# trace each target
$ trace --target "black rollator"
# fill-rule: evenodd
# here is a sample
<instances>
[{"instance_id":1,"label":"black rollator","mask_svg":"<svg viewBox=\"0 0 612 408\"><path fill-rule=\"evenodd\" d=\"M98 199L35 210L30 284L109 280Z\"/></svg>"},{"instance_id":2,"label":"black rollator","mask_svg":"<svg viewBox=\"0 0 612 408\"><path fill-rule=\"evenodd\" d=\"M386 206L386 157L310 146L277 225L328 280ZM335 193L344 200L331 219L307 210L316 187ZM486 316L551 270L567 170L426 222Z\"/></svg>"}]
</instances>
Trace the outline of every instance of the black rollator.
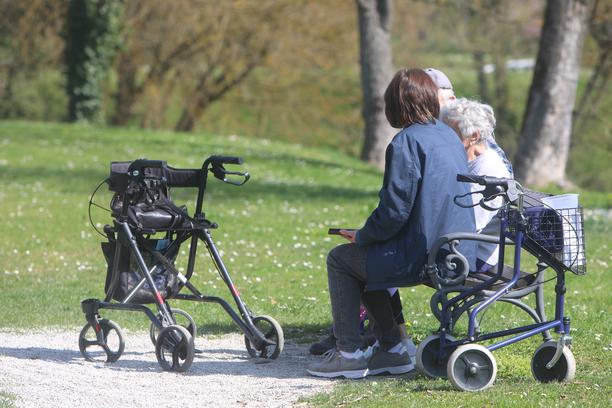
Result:
<instances>
[{"instance_id":1,"label":"black rollator","mask_svg":"<svg viewBox=\"0 0 612 408\"><path fill-rule=\"evenodd\" d=\"M163 370L184 372L191 366L195 353L194 339L197 330L195 321L187 312L170 306L170 301L179 300L219 303L245 335L245 347L251 357L269 359L276 359L283 349L284 338L281 326L272 317L254 315L243 302L215 245L210 231L219 226L205 217L203 203L209 173L225 183L241 186L251 178L248 173L225 170L224 165L241 165L243 160L238 157L212 156L204 161L201 169L180 169L169 167L165 161L140 159L132 162L112 162L110 176L105 181L114 194L109 209L113 218L113 225L105 225L104 232L107 242L102 243L102 249L108 265L104 300L90 299L81 302L87 321L79 336L79 348L86 360L113 362L119 359L125 347L124 334L115 322L101 317L100 311L104 309L143 312L151 322L150 336L155 348L156 357ZM228 288L238 311L221 297L204 295L189 281L193 277L199 240L203 242L219 275ZM177 206L170 198L170 188L198 188L195 212L190 217L185 206ZM179 272L175 265L182 244L189 241L187 266L185 273ZM103 182L98 186L90 201L90 221L93 198ZM147 305L154 305L156 311Z\"/></svg>"}]
</instances>

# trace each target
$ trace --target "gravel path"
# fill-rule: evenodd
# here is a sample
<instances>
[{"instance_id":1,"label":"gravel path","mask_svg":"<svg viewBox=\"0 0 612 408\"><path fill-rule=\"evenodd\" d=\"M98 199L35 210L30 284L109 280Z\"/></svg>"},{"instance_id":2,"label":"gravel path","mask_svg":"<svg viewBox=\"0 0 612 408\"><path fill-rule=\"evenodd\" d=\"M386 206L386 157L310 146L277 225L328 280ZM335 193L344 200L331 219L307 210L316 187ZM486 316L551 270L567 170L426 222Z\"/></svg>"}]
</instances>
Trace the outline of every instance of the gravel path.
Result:
<instances>
[{"instance_id":1,"label":"gravel path","mask_svg":"<svg viewBox=\"0 0 612 408\"><path fill-rule=\"evenodd\" d=\"M300 397L329 390L335 382L307 376L305 366L316 358L308 355L307 346L286 342L284 351L278 359L267 363L261 363L247 356L242 335L234 334L212 338L200 337L196 338L196 348L204 352L197 354L188 372L181 374L163 372L157 362L152 344L147 333L125 331L126 345L124 353L116 363L91 363L84 360L80 354L77 343L79 330L52 330L29 332L0 331L0 391L17 395L16 407L150 407L154 406L201 407L286 407L295 403Z\"/></svg>"}]
</instances>

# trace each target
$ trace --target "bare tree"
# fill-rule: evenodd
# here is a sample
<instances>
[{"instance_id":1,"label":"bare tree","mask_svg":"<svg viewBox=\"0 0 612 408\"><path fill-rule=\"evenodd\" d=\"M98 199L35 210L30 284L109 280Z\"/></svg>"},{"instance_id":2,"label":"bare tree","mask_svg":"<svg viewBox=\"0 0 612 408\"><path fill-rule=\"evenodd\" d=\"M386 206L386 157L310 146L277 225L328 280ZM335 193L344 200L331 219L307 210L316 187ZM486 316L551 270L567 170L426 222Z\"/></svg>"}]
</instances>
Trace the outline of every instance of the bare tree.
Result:
<instances>
[{"instance_id":1,"label":"bare tree","mask_svg":"<svg viewBox=\"0 0 612 408\"><path fill-rule=\"evenodd\" d=\"M362 159L382 169L384 165L385 150L391 138L395 132L388 123L384 111L384 91L393 74L390 38L392 7L392 0L357 0L360 41L360 52L361 80L363 96L363 106L362 113L365 123L365 137L361 155Z\"/></svg>"},{"instance_id":2,"label":"bare tree","mask_svg":"<svg viewBox=\"0 0 612 408\"><path fill-rule=\"evenodd\" d=\"M582 96L574 111L573 126L574 130L582 128L586 121L592 118L599 105L604 94L606 93L608 81L612 73L612 4L600 0L596 0L593 6L589 22L589 31L597 46L597 59Z\"/></svg>"},{"instance_id":3,"label":"bare tree","mask_svg":"<svg viewBox=\"0 0 612 408\"><path fill-rule=\"evenodd\" d=\"M515 165L517 178L530 185L543 186L552 183L562 185L566 183L565 173L570 143L572 112L575 101L577 84L580 68L582 45L587 26L587 19L590 9L588 0L548 0L539 45L539 49L525 113Z\"/></svg>"},{"instance_id":4,"label":"bare tree","mask_svg":"<svg viewBox=\"0 0 612 408\"><path fill-rule=\"evenodd\" d=\"M177 103L173 96L180 95L178 120L174 126L176 130L191 131L209 105L245 79L252 71L262 63L277 34L277 29L283 17L283 8L291 2L269 0L254 2L235 0L220 3L206 0L177 0L170 2L152 2L144 0L136 0L126 3L126 25L129 29L124 50L117 59L115 66L118 74L117 88L114 95L116 110L111 122L121 126L135 117L136 106L144 112L140 119L141 125L148 127L162 126L166 110L171 103Z\"/></svg>"}]
</instances>

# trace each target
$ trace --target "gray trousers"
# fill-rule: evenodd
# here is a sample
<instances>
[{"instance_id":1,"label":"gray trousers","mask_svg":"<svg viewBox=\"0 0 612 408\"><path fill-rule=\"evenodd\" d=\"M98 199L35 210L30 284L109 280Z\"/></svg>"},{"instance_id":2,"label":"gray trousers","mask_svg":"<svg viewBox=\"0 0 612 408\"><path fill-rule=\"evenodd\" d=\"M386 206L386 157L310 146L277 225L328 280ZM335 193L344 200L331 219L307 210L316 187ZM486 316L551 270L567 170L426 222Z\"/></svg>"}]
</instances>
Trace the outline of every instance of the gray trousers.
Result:
<instances>
[{"instance_id":1,"label":"gray trousers","mask_svg":"<svg viewBox=\"0 0 612 408\"><path fill-rule=\"evenodd\" d=\"M367 280L366 264L367 256L367 247L363 247L350 243L337 246L331 250L327 259L328 283L334 326L334 331L339 351L353 352L360 348L362 344L360 329L359 309L362 302L366 306L370 319L374 321L376 327L375 334L384 350L392 347L401 340L399 329L394 319L389 295L386 290L364 292Z\"/></svg>"}]
</instances>

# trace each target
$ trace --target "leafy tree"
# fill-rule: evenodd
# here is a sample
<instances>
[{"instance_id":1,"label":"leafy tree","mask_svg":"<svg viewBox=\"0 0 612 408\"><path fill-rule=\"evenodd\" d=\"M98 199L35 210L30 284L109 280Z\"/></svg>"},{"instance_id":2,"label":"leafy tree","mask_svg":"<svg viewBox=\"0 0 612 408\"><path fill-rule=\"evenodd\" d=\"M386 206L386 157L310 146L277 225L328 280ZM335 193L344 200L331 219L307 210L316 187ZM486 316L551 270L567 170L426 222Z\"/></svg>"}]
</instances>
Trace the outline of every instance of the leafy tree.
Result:
<instances>
[{"instance_id":1,"label":"leafy tree","mask_svg":"<svg viewBox=\"0 0 612 408\"><path fill-rule=\"evenodd\" d=\"M102 117L102 93L101 82L106 74L120 43L120 29L122 2L114 0L70 0L68 7L66 22L66 39L65 58L67 83L66 83L69 100L69 121L100 121Z\"/></svg>"},{"instance_id":2,"label":"leafy tree","mask_svg":"<svg viewBox=\"0 0 612 408\"><path fill-rule=\"evenodd\" d=\"M0 0L0 66L0 117L22 117L28 114L27 107L20 105L14 98L14 88L18 82L30 82L38 75L40 70L51 67L56 69L60 65L63 43L60 33L66 7L63 0L31 0L27 2L8 0Z\"/></svg>"}]
</instances>

